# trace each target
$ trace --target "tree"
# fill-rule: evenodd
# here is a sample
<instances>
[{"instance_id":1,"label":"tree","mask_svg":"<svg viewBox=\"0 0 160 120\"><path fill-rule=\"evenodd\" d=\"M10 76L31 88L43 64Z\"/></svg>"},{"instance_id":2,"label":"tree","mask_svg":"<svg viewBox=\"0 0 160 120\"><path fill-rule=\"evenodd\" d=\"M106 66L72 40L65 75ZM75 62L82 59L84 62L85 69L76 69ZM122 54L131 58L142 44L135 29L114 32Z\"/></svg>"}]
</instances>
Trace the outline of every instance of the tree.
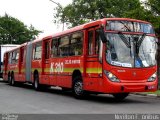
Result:
<instances>
[{"instance_id":1,"label":"tree","mask_svg":"<svg viewBox=\"0 0 160 120\"><path fill-rule=\"evenodd\" d=\"M160 1L158 0L147 0L146 5L148 5L148 6L153 13L158 16L160 15L160 7L159 7L160 5Z\"/></svg>"},{"instance_id":2,"label":"tree","mask_svg":"<svg viewBox=\"0 0 160 120\"><path fill-rule=\"evenodd\" d=\"M67 27L73 27L91 21L106 17L124 17L137 19L142 20L144 20L152 23L157 33L160 33L160 22L159 24L160 18L160 0L146 0L146 1L141 3L140 0L73 0L72 4L70 4L67 6L63 8L58 7L54 10L56 10L56 14L54 16L55 22L57 21L61 23L65 23L64 22L70 26Z\"/></svg>"},{"instance_id":3,"label":"tree","mask_svg":"<svg viewBox=\"0 0 160 120\"><path fill-rule=\"evenodd\" d=\"M37 30L31 25L29 26L31 27L27 27L24 23L17 19L6 14L4 16L0 16L0 44L21 44L28 41L33 40L35 37L36 36L41 32Z\"/></svg>"},{"instance_id":4,"label":"tree","mask_svg":"<svg viewBox=\"0 0 160 120\"><path fill-rule=\"evenodd\" d=\"M55 19L59 18L58 19L58 21L63 22L70 23L71 27L79 25L84 23L87 22L102 18L107 17L124 17L129 16L132 12L132 14L136 12L135 9L137 10L144 11L144 9L140 2L139 1L139 0L101 0L73 0L72 4L70 4L67 6L63 8L57 7L56 10ZM142 12L140 12L139 17L140 19L141 14L145 14Z\"/></svg>"},{"instance_id":5,"label":"tree","mask_svg":"<svg viewBox=\"0 0 160 120\"><path fill-rule=\"evenodd\" d=\"M148 10L151 12L154 17L155 18L153 18L149 21L153 23L151 24L153 24L158 35L160 36L160 21L159 23L160 19L160 6L159 8L160 4L160 1L158 0L148 0L145 2L145 6L146 5Z\"/></svg>"}]
</instances>

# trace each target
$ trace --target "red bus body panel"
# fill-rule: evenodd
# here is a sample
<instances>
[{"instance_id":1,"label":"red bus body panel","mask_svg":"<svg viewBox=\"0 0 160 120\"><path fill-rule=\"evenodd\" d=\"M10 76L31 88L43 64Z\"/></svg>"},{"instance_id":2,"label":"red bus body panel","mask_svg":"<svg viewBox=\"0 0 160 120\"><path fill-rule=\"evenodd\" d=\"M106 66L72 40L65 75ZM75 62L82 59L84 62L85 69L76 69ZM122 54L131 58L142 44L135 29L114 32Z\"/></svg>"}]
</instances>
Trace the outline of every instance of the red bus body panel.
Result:
<instances>
[{"instance_id":1,"label":"red bus body panel","mask_svg":"<svg viewBox=\"0 0 160 120\"><path fill-rule=\"evenodd\" d=\"M52 86L58 86L68 88L72 88L73 78L74 72L79 71L83 80L84 90L103 93L113 93L134 92L140 92L155 91L157 88L157 79L153 82L147 82L149 77L156 72L157 66L146 68L125 68L112 66L107 63L105 57L102 60L102 64L99 60L99 56L95 55L89 56L87 55L88 47L87 38L88 40L87 30L93 27L100 27L106 24L106 20L122 20L139 22L148 23L148 22L138 20L123 18L107 18L90 23L85 24L60 33L54 34L55 35L44 37L46 38L36 40L31 42L32 46L32 50L31 56L32 54L31 63L31 80L30 82L34 83L34 76L35 72L38 72L39 78L39 83ZM54 57L51 56L47 59L45 59L45 52L44 54L45 46L45 42L48 42L51 48L53 38L57 38L64 35L76 32L81 30L84 34L83 47L83 54L79 56ZM26 79L26 66L28 63L26 56L27 47L28 43L24 43L19 47L5 53L6 62L9 58L8 54L16 50L20 51L18 62L15 64L10 64L7 61L4 68L3 76L4 80L8 81L10 73L14 73L14 77L15 81L24 82L29 82ZM42 48L42 55L41 53L42 59L33 60L33 53L35 45L39 42L41 42ZM104 73L104 70L107 70L113 73L121 82L111 82ZM103 45L103 57L105 55L104 48L105 48ZM24 55L23 60L19 59ZM51 55L51 50L50 53Z\"/></svg>"}]
</instances>

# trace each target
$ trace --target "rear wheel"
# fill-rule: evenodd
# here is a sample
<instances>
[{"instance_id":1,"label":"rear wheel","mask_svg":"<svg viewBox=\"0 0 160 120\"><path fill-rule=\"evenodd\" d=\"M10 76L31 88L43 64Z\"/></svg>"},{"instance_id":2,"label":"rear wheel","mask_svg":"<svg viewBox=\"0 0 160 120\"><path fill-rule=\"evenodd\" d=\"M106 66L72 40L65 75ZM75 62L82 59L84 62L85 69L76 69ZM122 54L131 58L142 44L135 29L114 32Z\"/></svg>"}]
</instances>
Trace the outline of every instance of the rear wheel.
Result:
<instances>
[{"instance_id":1,"label":"rear wheel","mask_svg":"<svg viewBox=\"0 0 160 120\"><path fill-rule=\"evenodd\" d=\"M9 72L8 77L8 82L11 86L11 76Z\"/></svg>"},{"instance_id":2,"label":"rear wheel","mask_svg":"<svg viewBox=\"0 0 160 120\"><path fill-rule=\"evenodd\" d=\"M84 98L86 95L86 93L83 89L83 83L81 78L79 77L78 77L74 79L73 88L73 93L75 98L80 99Z\"/></svg>"},{"instance_id":3,"label":"rear wheel","mask_svg":"<svg viewBox=\"0 0 160 120\"><path fill-rule=\"evenodd\" d=\"M14 73L12 73L10 79L10 83L13 87L15 84Z\"/></svg>"},{"instance_id":4,"label":"rear wheel","mask_svg":"<svg viewBox=\"0 0 160 120\"><path fill-rule=\"evenodd\" d=\"M35 74L34 77L34 81L33 85L35 90L39 91L40 89L39 81L39 77L38 74Z\"/></svg>"},{"instance_id":5,"label":"rear wheel","mask_svg":"<svg viewBox=\"0 0 160 120\"><path fill-rule=\"evenodd\" d=\"M125 99L129 94L130 93L115 93L117 94L112 94L116 100L121 101Z\"/></svg>"}]
</instances>

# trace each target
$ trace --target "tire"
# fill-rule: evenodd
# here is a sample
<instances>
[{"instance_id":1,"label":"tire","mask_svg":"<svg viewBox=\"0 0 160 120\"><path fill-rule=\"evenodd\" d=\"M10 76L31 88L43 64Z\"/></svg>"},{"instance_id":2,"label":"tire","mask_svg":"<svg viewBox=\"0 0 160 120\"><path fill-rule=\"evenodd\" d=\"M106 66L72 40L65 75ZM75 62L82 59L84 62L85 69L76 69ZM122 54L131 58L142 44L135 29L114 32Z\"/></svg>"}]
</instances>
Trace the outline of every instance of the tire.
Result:
<instances>
[{"instance_id":1,"label":"tire","mask_svg":"<svg viewBox=\"0 0 160 120\"><path fill-rule=\"evenodd\" d=\"M118 93L114 94L111 94L114 96L115 100L120 101L124 100L129 94L130 93Z\"/></svg>"},{"instance_id":2,"label":"tire","mask_svg":"<svg viewBox=\"0 0 160 120\"><path fill-rule=\"evenodd\" d=\"M83 99L86 95L86 93L83 89L83 83L81 77L78 77L74 79L73 85L72 89L74 97L78 99Z\"/></svg>"},{"instance_id":3,"label":"tire","mask_svg":"<svg viewBox=\"0 0 160 120\"><path fill-rule=\"evenodd\" d=\"M15 86L15 84L14 73L12 73L10 77L10 85Z\"/></svg>"},{"instance_id":4,"label":"tire","mask_svg":"<svg viewBox=\"0 0 160 120\"><path fill-rule=\"evenodd\" d=\"M34 77L34 81L33 86L36 91L39 91L40 89L39 78L38 74L35 74Z\"/></svg>"},{"instance_id":5,"label":"tire","mask_svg":"<svg viewBox=\"0 0 160 120\"><path fill-rule=\"evenodd\" d=\"M8 82L10 86L11 84L11 76L12 75L8 74Z\"/></svg>"}]
</instances>

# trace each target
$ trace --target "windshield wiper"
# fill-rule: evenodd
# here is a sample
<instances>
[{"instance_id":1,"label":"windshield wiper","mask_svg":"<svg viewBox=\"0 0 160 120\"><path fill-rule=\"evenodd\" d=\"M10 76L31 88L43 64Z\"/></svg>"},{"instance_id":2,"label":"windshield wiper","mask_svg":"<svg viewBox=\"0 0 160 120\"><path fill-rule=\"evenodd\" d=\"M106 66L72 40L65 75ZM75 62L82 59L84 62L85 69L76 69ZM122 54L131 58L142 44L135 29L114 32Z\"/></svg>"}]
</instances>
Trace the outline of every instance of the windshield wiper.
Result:
<instances>
[{"instance_id":1,"label":"windshield wiper","mask_svg":"<svg viewBox=\"0 0 160 120\"><path fill-rule=\"evenodd\" d=\"M131 48L131 44L130 43L127 39L122 32L119 31L118 34L119 36L128 48Z\"/></svg>"},{"instance_id":2,"label":"windshield wiper","mask_svg":"<svg viewBox=\"0 0 160 120\"><path fill-rule=\"evenodd\" d=\"M146 35L146 33L143 33L137 44L138 46L139 47L143 41Z\"/></svg>"},{"instance_id":3,"label":"windshield wiper","mask_svg":"<svg viewBox=\"0 0 160 120\"><path fill-rule=\"evenodd\" d=\"M139 50L142 43L146 35L146 33L143 33L142 36L140 38L139 37L137 38L138 39L134 38L135 43L134 44L135 45L135 52L136 54L135 55L137 56L135 57L136 59L135 59L136 61L134 61L138 63L138 66L143 67L143 64L141 58L139 57ZM144 51L142 46L142 50L144 55ZM144 56L146 61L146 57ZM138 38L139 38L139 39ZM136 63L135 63L136 64Z\"/></svg>"},{"instance_id":4,"label":"windshield wiper","mask_svg":"<svg viewBox=\"0 0 160 120\"><path fill-rule=\"evenodd\" d=\"M140 39L135 41L136 42L135 47L136 45L136 53L138 54L139 53L139 49L146 35L146 33L143 33Z\"/></svg>"},{"instance_id":5,"label":"windshield wiper","mask_svg":"<svg viewBox=\"0 0 160 120\"><path fill-rule=\"evenodd\" d=\"M132 52L131 48L132 49L130 37L128 41L127 39L122 32L119 31L118 34L121 39L128 48L129 48L130 52L130 56L133 56Z\"/></svg>"}]
</instances>

